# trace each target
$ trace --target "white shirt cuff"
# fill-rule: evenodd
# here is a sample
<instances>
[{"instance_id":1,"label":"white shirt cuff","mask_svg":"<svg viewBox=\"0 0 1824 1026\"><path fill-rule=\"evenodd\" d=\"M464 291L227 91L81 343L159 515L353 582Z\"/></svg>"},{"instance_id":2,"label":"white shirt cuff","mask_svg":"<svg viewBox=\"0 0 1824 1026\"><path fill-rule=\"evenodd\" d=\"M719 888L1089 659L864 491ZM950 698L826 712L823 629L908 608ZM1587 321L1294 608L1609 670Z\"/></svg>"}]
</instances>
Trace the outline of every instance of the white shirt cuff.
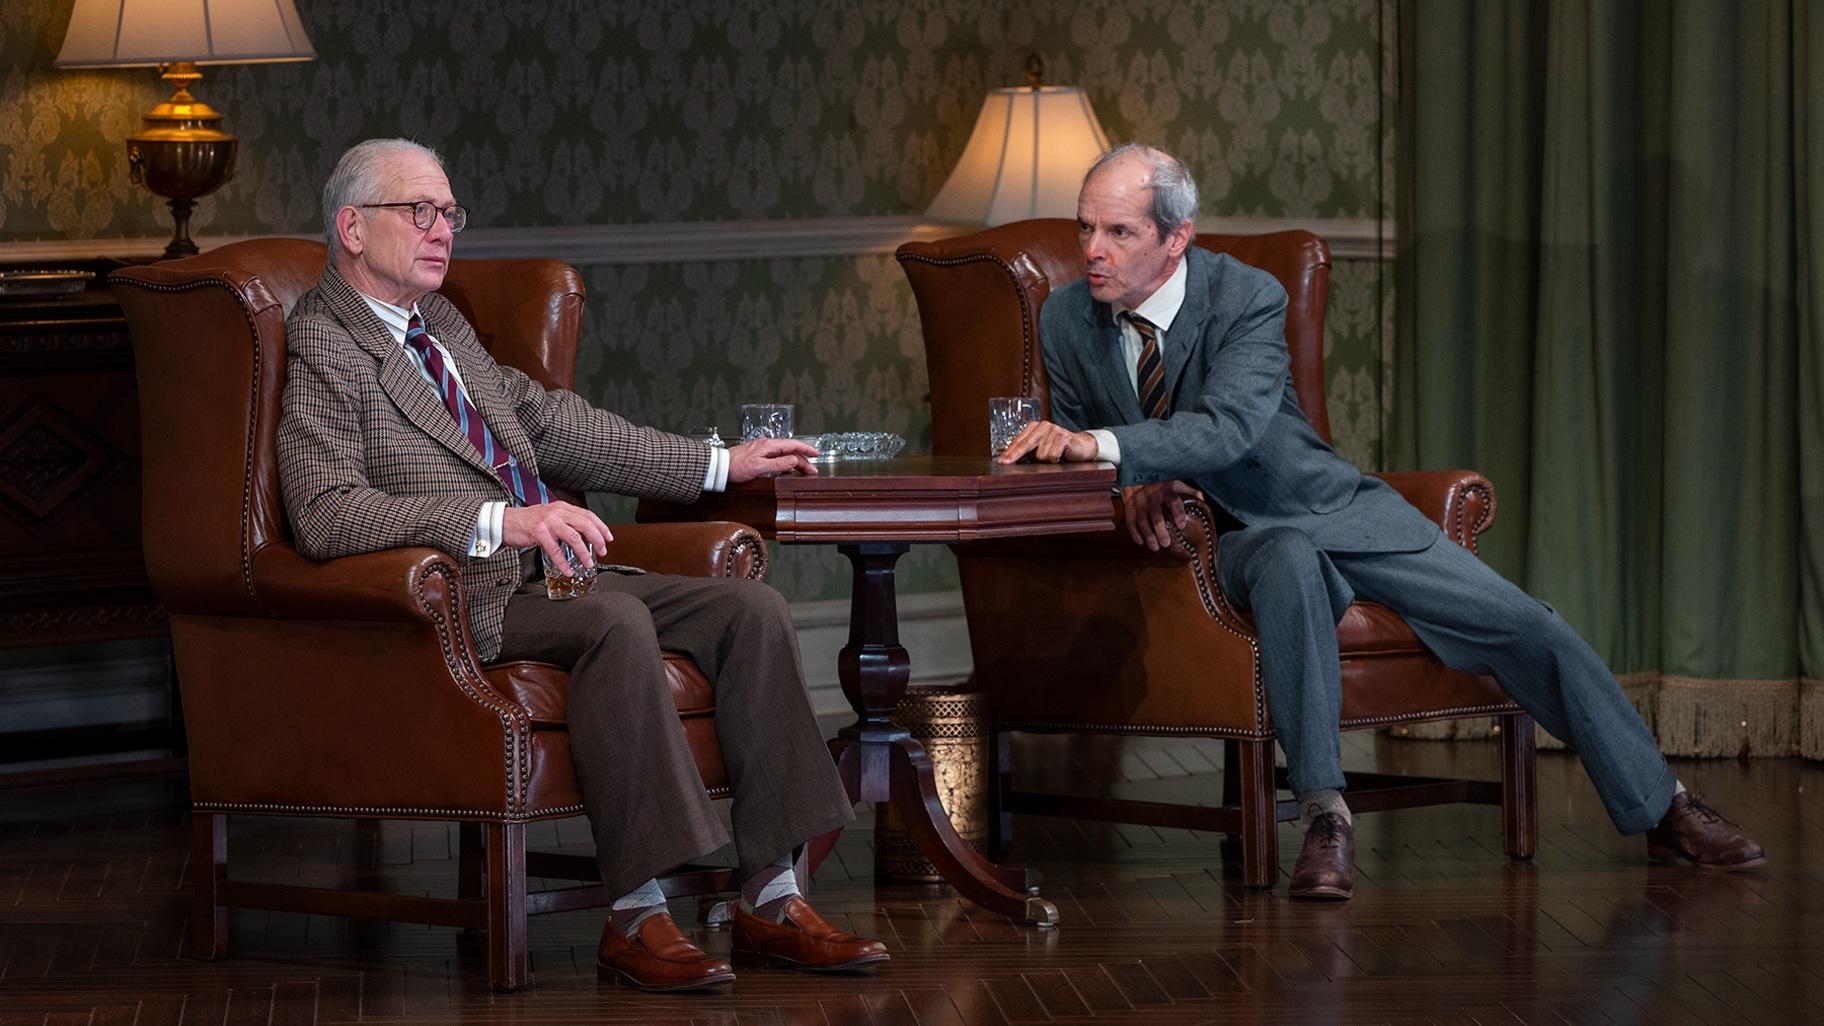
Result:
<instances>
[{"instance_id":1,"label":"white shirt cuff","mask_svg":"<svg viewBox=\"0 0 1824 1026\"><path fill-rule=\"evenodd\" d=\"M711 458L704 477L703 492L723 492L727 486L730 457L727 448L711 446L710 451Z\"/></svg>"},{"instance_id":2,"label":"white shirt cuff","mask_svg":"<svg viewBox=\"0 0 1824 1026\"><path fill-rule=\"evenodd\" d=\"M478 512L476 523L469 548L469 554L476 558L486 558L499 549L503 542L503 531L504 513L507 503L503 501L484 502Z\"/></svg>"},{"instance_id":3,"label":"white shirt cuff","mask_svg":"<svg viewBox=\"0 0 1824 1026\"><path fill-rule=\"evenodd\" d=\"M1111 431L1104 429L1090 429L1086 432L1094 437L1097 443L1096 459L1116 464L1120 463L1120 450L1118 441Z\"/></svg>"}]
</instances>

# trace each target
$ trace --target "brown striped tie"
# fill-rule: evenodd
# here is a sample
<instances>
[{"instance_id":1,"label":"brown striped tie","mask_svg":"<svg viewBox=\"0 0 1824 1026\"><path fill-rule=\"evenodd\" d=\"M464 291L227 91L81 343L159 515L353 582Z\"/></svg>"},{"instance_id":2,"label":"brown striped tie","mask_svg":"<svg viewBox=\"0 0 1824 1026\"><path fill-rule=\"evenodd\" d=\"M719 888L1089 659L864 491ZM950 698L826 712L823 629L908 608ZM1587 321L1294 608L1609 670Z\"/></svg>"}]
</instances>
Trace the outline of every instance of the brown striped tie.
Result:
<instances>
[{"instance_id":1,"label":"brown striped tie","mask_svg":"<svg viewBox=\"0 0 1824 1026\"><path fill-rule=\"evenodd\" d=\"M1142 340L1142 347L1136 363L1136 389L1142 411L1149 419L1162 419L1168 414L1167 398L1162 365L1157 344L1157 327L1149 321L1131 312L1122 313L1138 332Z\"/></svg>"}]
</instances>

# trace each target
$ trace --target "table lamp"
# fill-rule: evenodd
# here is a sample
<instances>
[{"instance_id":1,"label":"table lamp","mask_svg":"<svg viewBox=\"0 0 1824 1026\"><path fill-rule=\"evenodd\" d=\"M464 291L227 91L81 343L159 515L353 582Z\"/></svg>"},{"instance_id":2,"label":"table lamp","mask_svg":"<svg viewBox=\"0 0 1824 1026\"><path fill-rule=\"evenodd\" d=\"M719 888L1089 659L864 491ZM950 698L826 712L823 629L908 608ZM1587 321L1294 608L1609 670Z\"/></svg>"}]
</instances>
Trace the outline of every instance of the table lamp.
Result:
<instances>
[{"instance_id":1,"label":"table lamp","mask_svg":"<svg viewBox=\"0 0 1824 1026\"><path fill-rule=\"evenodd\" d=\"M157 66L176 90L172 97L145 114L140 130L126 139L131 180L168 199L175 223L174 237L163 253L166 259L197 254L198 249L189 236L189 220L197 198L212 192L231 178L238 139L220 129L221 114L191 96L189 86L201 78L198 64L251 63L309 60L316 57L291 0L76 0L64 41L54 65L61 68Z\"/></svg>"},{"instance_id":2,"label":"table lamp","mask_svg":"<svg viewBox=\"0 0 1824 1026\"><path fill-rule=\"evenodd\" d=\"M1027 86L993 89L987 97L957 165L925 213L930 220L992 226L1033 217L1075 217L1077 196L1085 171L1110 146L1084 92L1079 88L1042 85L1043 63L1035 54L1026 60Z\"/></svg>"}]
</instances>

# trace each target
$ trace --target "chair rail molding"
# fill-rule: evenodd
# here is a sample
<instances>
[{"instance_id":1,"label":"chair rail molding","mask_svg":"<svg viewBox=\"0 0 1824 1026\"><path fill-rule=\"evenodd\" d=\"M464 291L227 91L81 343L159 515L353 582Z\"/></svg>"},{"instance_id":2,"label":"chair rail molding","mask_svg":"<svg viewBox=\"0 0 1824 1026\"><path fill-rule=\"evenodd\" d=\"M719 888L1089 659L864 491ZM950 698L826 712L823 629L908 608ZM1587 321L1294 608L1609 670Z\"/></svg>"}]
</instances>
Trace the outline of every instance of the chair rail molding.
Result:
<instances>
[{"instance_id":1,"label":"chair rail molding","mask_svg":"<svg viewBox=\"0 0 1824 1026\"><path fill-rule=\"evenodd\" d=\"M551 257L582 266L876 255L887 254L906 241L938 239L981 229L980 225L931 223L915 216L820 217L816 218L472 228L461 235L460 255L467 258ZM1336 259L1392 260L1396 243L1393 221L1369 218L1207 217L1198 219L1198 231L1242 234L1304 228L1326 239ZM0 242L0 264L100 258L132 259L158 257L169 239L162 237L67 239ZM202 236L196 238L205 251L252 236ZM318 238L313 234L288 237Z\"/></svg>"}]
</instances>

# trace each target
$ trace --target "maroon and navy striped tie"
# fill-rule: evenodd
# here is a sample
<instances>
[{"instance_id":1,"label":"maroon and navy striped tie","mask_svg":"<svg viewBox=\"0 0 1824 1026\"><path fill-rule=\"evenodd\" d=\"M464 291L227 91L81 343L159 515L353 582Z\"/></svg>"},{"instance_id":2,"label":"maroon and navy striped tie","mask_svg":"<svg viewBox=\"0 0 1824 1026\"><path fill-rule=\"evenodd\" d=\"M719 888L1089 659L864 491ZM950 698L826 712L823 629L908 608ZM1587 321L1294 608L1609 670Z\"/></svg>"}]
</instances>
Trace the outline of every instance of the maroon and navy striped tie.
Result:
<instances>
[{"instance_id":1,"label":"maroon and navy striped tie","mask_svg":"<svg viewBox=\"0 0 1824 1026\"><path fill-rule=\"evenodd\" d=\"M450 373L440 350L423 326L420 317L414 313L407 324L405 341L421 358L441 392L446 406L457 425L513 494L520 505L534 505L551 501L549 490L536 475L527 470L497 442L484 420Z\"/></svg>"},{"instance_id":2,"label":"maroon and navy striped tie","mask_svg":"<svg viewBox=\"0 0 1824 1026\"><path fill-rule=\"evenodd\" d=\"M1167 416L1167 397L1163 377L1163 368L1157 345L1157 327L1149 321L1131 312L1124 312L1122 316L1127 318L1141 336L1143 346L1136 362L1136 389L1142 411L1150 419L1161 419Z\"/></svg>"}]
</instances>

